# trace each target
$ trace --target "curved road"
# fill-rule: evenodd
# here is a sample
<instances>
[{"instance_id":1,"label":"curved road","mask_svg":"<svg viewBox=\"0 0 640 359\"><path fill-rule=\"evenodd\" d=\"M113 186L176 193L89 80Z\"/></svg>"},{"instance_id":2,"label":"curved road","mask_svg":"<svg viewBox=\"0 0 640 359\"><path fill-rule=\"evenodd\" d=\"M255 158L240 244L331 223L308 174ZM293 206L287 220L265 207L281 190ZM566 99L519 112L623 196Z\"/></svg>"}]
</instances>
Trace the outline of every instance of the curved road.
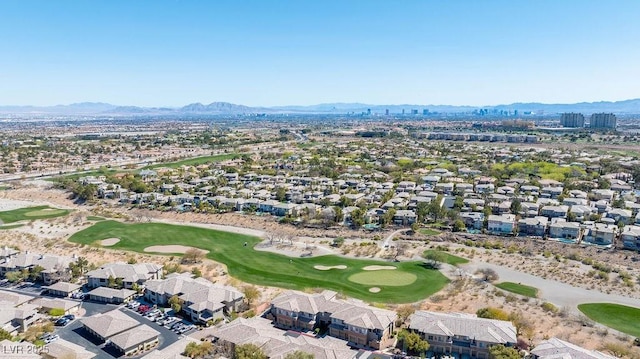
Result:
<instances>
[{"instance_id":1,"label":"curved road","mask_svg":"<svg viewBox=\"0 0 640 359\"><path fill-rule=\"evenodd\" d=\"M539 298L552 303L560 308L567 308L573 313L580 313L576 305L586 303L607 302L636 307L640 307L640 299L632 298L619 295L608 294L593 290L576 287L554 280L547 279L516 271L512 269L488 263L473 261L459 267L468 274L474 274L478 269L485 268L489 268L495 270L499 277L499 281L506 281L518 283L535 287L539 290Z\"/></svg>"}]
</instances>

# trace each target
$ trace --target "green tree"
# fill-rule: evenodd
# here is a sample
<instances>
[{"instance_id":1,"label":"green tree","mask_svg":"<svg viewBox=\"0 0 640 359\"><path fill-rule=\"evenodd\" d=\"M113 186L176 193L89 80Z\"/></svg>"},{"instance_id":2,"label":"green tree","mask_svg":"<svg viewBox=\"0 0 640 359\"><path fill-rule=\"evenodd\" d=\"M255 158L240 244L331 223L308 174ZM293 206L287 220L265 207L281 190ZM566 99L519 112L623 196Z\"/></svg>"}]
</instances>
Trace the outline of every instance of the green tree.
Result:
<instances>
[{"instance_id":1,"label":"green tree","mask_svg":"<svg viewBox=\"0 0 640 359\"><path fill-rule=\"evenodd\" d=\"M5 279L12 283L17 283L21 282L25 279L21 271L12 271L14 272L9 272L5 274Z\"/></svg>"},{"instance_id":2,"label":"green tree","mask_svg":"<svg viewBox=\"0 0 640 359\"><path fill-rule=\"evenodd\" d=\"M426 217L429 213L429 203L427 202L419 202L416 207L416 213L418 222L423 223Z\"/></svg>"},{"instance_id":3,"label":"green tree","mask_svg":"<svg viewBox=\"0 0 640 359\"><path fill-rule=\"evenodd\" d=\"M191 272L194 277L197 278L202 277L202 273L200 269L198 267L194 267Z\"/></svg>"},{"instance_id":4,"label":"green tree","mask_svg":"<svg viewBox=\"0 0 640 359\"><path fill-rule=\"evenodd\" d=\"M427 261L427 265L431 268L436 269L440 268L441 264L446 261L446 254L439 251L434 250L430 250L424 252L423 256Z\"/></svg>"},{"instance_id":5,"label":"green tree","mask_svg":"<svg viewBox=\"0 0 640 359\"><path fill-rule=\"evenodd\" d=\"M507 347L503 345L495 345L489 348L489 354L491 359L520 359L522 358L517 349L512 347Z\"/></svg>"},{"instance_id":6,"label":"green tree","mask_svg":"<svg viewBox=\"0 0 640 359\"><path fill-rule=\"evenodd\" d=\"M295 351L290 353L289 353L283 358L285 359L314 359L314 355L298 350Z\"/></svg>"},{"instance_id":7,"label":"green tree","mask_svg":"<svg viewBox=\"0 0 640 359\"><path fill-rule=\"evenodd\" d=\"M403 343L403 347L405 347L409 353L422 354L428 350L430 346L428 342L422 339L419 334L402 329L398 334L398 339Z\"/></svg>"},{"instance_id":8,"label":"green tree","mask_svg":"<svg viewBox=\"0 0 640 359\"><path fill-rule=\"evenodd\" d=\"M107 286L110 288L114 288L116 285L116 278L110 275L107 280Z\"/></svg>"},{"instance_id":9,"label":"green tree","mask_svg":"<svg viewBox=\"0 0 640 359\"><path fill-rule=\"evenodd\" d=\"M242 288L242 289L245 299L248 305L251 306L254 301L259 298L260 294L260 292L257 287L256 287L252 285L247 285Z\"/></svg>"},{"instance_id":10,"label":"green tree","mask_svg":"<svg viewBox=\"0 0 640 359\"><path fill-rule=\"evenodd\" d=\"M453 224L452 231L455 232L462 232L466 230L466 227L464 222L460 219L456 219Z\"/></svg>"},{"instance_id":11,"label":"green tree","mask_svg":"<svg viewBox=\"0 0 640 359\"><path fill-rule=\"evenodd\" d=\"M492 319L508 321L510 318L509 314L503 310L493 307L484 307L486 308L481 308L477 310L476 315L480 318Z\"/></svg>"},{"instance_id":12,"label":"green tree","mask_svg":"<svg viewBox=\"0 0 640 359\"><path fill-rule=\"evenodd\" d=\"M278 201L282 202L286 201L286 188L282 187L277 187L276 190L275 196Z\"/></svg>"},{"instance_id":13,"label":"green tree","mask_svg":"<svg viewBox=\"0 0 640 359\"><path fill-rule=\"evenodd\" d=\"M175 313L179 313L181 310L184 303L184 301L176 295L173 295L173 296L169 298L168 302L172 309Z\"/></svg>"},{"instance_id":14,"label":"green tree","mask_svg":"<svg viewBox=\"0 0 640 359\"><path fill-rule=\"evenodd\" d=\"M263 352L261 348L256 345L251 343L247 343L242 345L236 346L234 353L234 359L268 359L267 355Z\"/></svg>"},{"instance_id":15,"label":"green tree","mask_svg":"<svg viewBox=\"0 0 640 359\"><path fill-rule=\"evenodd\" d=\"M351 217L351 221L354 227L359 228L363 226L365 222L364 219L364 212L361 208L357 208L350 212Z\"/></svg>"},{"instance_id":16,"label":"green tree","mask_svg":"<svg viewBox=\"0 0 640 359\"><path fill-rule=\"evenodd\" d=\"M11 334L7 331L1 328L0 329L0 341L3 340L7 340L11 341L13 339Z\"/></svg>"},{"instance_id":17,"label":"green tree","mask_svg":"<svg viewBox=\"0 0 640 359\"><path fill-rule=\"evenodd\" d=\"M401 324L404 322L415 312L416 308L414 305L408 304L404 304L406 305L401 305L396 308L397 318L397 322Z\"/></svg>"},{"instance_id":18,"label":"green tree","mask_svg":"<svg viewBox=\"0 0 640 359\"><path fill-rule=\"evenodd\" d=\"M522 207L520 199L516 198L514 198L511 203L510 208L511 213L515 215L518 215L520 212L522 208Z\"/></svg>"},{"instance_id":19,"label":"green tree","mask_svg":"<svg viewBox=\"0 0 640 359\"><path fill-rule=\"evenodd\" d=\"M183 353L186 356L190 358L203 358L210 354L214 352L214 348L213 344L209 341L202 341L201 343L191 342L187 344Z\"/></svg>"},{"instance_id":20,"label":"green tree","mask_svg":"<svg viewBox=\"0 0 640 359\"><path fill-rule=\"evenodd\" d=\"M383 214L380 220L380 225L384 228L388 225L393 223L393 219L396 214L396 210L394 208L390 208Z\"/></svg>"},{"instance_id":21,"label":"green tree","mask_svg":"<svg viewBox=\"0 0 640 359\"><path fill-rule=\"evenodd\" d=\"M37 265L29 269L29 280L34 282L40 279L41 272L44 271L44 267L40 266L41 265Z\"/></svg>"}]
</instances>

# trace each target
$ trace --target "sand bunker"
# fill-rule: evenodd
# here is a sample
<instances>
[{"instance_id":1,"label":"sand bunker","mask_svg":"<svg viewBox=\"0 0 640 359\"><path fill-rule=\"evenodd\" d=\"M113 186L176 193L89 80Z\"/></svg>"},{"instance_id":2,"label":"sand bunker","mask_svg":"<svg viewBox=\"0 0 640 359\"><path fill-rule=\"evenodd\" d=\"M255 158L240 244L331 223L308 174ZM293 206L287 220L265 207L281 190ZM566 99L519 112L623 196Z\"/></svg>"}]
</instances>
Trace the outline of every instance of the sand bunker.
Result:
<instances>
[{"instance_id":1,"label":"sand bunker","mask_svg":"<svg viewBox=\"0 0 640 359\"><path fill-rule=\"evenodd\" d=\"M151 246L144 249L144 252L167 253L181 253L183 254L190 249L196 249L204 253L208 253L209 251L193 247L180 245L159 245L155 246Z\"/></svg>"},{"instance_id":2,"label":"sand bunker","mask_svg":"<svg viewBox=\"0 0 640 359\"><path fill-rule=\"evenodd\" d=\"M345 269L348 267L345 265L327 266L319 265L315 265L314 268L318 270L322 270L322 271L334 269Z\"/></svg>"},{"instance_id":3,"label":"sand bunker","mask_svg":"<svg viewBox=\"0 0 640 359\"><path fill-rule=\"evenodd\" d=\"M369 291L372 293L378 293L382 290L378 287L372 287L368 289L370 290Z\"/></svg>"},{"instance_id":4,"label":"sand bunker","mask_svg":"<svg viewBox=\"0 0 640 359\"><path fill-rule=\"evenodd\" d=\"M371 265L363 268L362 269L366 271L386 270L393 270L398 269L394 266L390 266L376 265Z\"/></svg>"},{"instance_id":5,"label":"sand bunker","mask_svg":"<svg viewBox=\"0 0 640 359\"><path fill-rule=\"evenodd\" d=\"M118 243L121 240L118 238L110 238L100 241L100 243L103 246L112 246Z\"/></svg>"}]
</instances>

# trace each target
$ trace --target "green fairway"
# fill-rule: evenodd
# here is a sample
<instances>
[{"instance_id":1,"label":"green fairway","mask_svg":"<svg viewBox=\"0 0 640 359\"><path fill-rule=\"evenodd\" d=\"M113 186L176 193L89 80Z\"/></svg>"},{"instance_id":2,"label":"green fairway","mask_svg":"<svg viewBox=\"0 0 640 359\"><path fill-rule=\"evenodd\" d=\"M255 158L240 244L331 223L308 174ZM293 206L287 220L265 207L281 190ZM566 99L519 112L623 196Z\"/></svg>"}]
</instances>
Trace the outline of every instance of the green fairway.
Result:
<instances>
[{"instance_id":1,"label":"green fairway","mask_svg":"<svg viewBox=\"0 0 640 359\"><path fill-rule=\"evenodd\" d=\"M87 216L87 220L92 221L101 221L105 220L105 218L97 216Z\"/></svg>"},{"instance_id":2,"label":"green fairway","mask_svg":"<svg viewBox=\"0 0 640 359\"><path fill-rule=\"evenodd\" d=\"M417 278L416 274L393 270L376 270L374 271L364 271L351 275L348 280L355 283L374 286L406 286L415 282Z\"/></svg>"},{"instance_id":3,"label":"green fairway","mask_svg":"<svg viewBox=\"0 0 640 359\"><path fill-rule=\"evenodd\" d=\"M503 282L494 285L503 290L511 292L517 294L533 298L536 298L538 290L537 288L520 284L511 282Z\"/></svg>"},{"instance_id":4,"label":"green fairway","mask_svg":"<svg viewBox=\"0 0 640 359\"><path fill-rule=\"evenodd\" d=\"M581 312L594 321L630 335L640 337L640 325L637 319L640 318L640 308L631 307L617 304L607 303L589 303L578 305L578 308Z\"/></svg>"},{"instance_id":5,"label":"green fairway","mask_svg":"<svg viewBox=\"0 0 640 359\"><path fill-rule=\"evenodd\" d=\"M177 168L183 166L195 166L203 164L219 162L228 160L233 159L240 156L242 154L224 154L192 158L174 162L160 163L144 167L144 169L151 169L164 167L169 168Z\"/></svg>"},{"instance_id":6,"label":"green fairway","mask_svg":"<svg viewBox=\"0 0 640 359\"><path fill-rule=\"evenodd\" d=\"M442 232L433 229L427 228L422 228L418 230L419 232L420 233L427 236L433 236L438 235Z\"/></svg>"},{"instance_id":7,"label":"green fairway","mask_svg":"<svg viewBox=\"0 0 640 359\"><path fill-rule=\"evenodd\" d=\"M314 257L289 257L274 253L254 250L253 246L260 242L260 238L197 227L172 225L159 223L143 223L129 224L108 220L99 222L90 227L79 232L70 237L70 242L98 245L98 241L109 238L120 238L119 242L109 248L142 252L147 246L179 244L195 247L210 251L206 256L227 266L229 274L245 282L293 289L322 288L334 290L353 297L375 302L409 303L423 299L438 291L448 283L448 279L438 271L429 269L420 261L393 263L397 270L368 271L365 276L382 277L387 275L380 272L395 272L390 275L400 279L385 279L385 284L376 284L380 289L380 293L371 293L369 289L371 285L360 284L348 280L352 275L364 272L363 267L390 264L384 261L347 258L333 255ZM313 266L347 266L346 269L322 271ZM403 280L409 284L397 285L397 280Z\"/></svg>"},{"instance_id":8,"label":"green fairway","mask_svg":"<svg viewBox=\"0 0 640 359\"><path fill-rule=\"evenodd\" d=\"M23 226L23 224L10 224L12 225L8 225L0 226L0 230L6 230L18 228Z\"/></svg>"},{"instance_id":9,"label":"green fairway","mask_svg":"<svg viewBox=\"0 0 640 359\"><path fill-rule=\"evenodd\" d=\"M431 250L427 250L423 252L423 257L427 255L429 253L440 253L443 257L443 262L452 265L456 266L460 264L464 264L469 262L467 259L457 256L451 254L445 251Z\"/></svg>"},{"instance_id":10,"label":"green fairway","mask_svg":"<svg viewBox=\"0 0 640 359\"><path fill-rule=\"evenodd\" d=\"M0 220L4 223L10 223L19 221L24 220L29 220L51 218L64 216L68 214L69 210L51 208L47 206L38 206L36 207L31 207L23 208L7 211L0 212Z\"/></svg>"}]
</instances>

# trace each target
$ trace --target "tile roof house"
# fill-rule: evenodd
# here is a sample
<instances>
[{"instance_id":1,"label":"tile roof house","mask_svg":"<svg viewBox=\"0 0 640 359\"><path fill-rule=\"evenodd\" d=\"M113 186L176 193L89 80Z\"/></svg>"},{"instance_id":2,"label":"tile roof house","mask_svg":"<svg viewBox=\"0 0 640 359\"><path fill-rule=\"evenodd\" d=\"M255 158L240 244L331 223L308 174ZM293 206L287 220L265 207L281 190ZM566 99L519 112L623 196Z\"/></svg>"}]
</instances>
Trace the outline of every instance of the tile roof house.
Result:
<instances>
[{"instance_id":1,"label":"tile roof house","mask_svg":"<svg viewBox=\"0 0 640 359\"><path fill-rule=\"evenodd\" d=\"M184 301L181 309L194 321L200 323L206 323L211 320L215 320L221 318L233 311L237 311L241 310L243 305L244 295L233 287L215 284L203 278L193 278L190 273L176 274L172 274L161 280L151 280L146 283L145 298L149 302L160 305L167 305L171 297L175 295Z\"/></svg>"},{"instance_id":2,"label":"tile roof house","mask_svg":"<svg viewBox=\"0 0 640 359\"><path fill-rule=\"evenodd\" d=\"M74 343L67 341L63 339L59 339L46 345L46 349L41 354L43 359L91 359L97 355L87 350L83 347Z\"/></svg>"},{"instance_id":3,"label":"tile roof house","mask_svg":"<svg viewBox=\"0 0 640 359\"><path fill-rule=\"evenodd\" d=\"M116 349L117 351L125 356L132 356L151 349L159 343L159 337L160 333L146 324L142 324L142 325L113 336L110 339L110 345Z\"/></svg>"},{"instance_id":4,"label":"tile roof house","mask_svg":"<svg viewBox=\"0 0 640 359\"><path fill-rule=\"evenodd\" d=\"M140 323L126 314L117 309L108 312L99 314L81 319L81 322L87 331L102 341L105 341L113 336L124 332L132 328L137 327Z\"/></svg>"},{"instance_id":5,"label":"tile roof house","mask_svg":"<svg viewBox=\"0 0 640 359\"><path fill-rule=\"evenodd\" d=\"M94 288L107 286L109 282L109 277L122 280L122 286L127 289L132 289L134 283L138 285L143 285L146 281L154 279L160 279L162 276L162 266L149 263L134 264L118 263L112 263L91 271L86 274L88 280L87 287Z\"/></svg>"},{"instance_id":6,"label":"tile roof house","mask_svg":"<svg viewBox=\"0 0 640 359\"><path fill-rule=\"evenodd\" d=\"M44 286L41 288L45 289L48 295L63 297L69 297L75 293L79 292L82 286L78 284L60 281L48 286Z\"/></svg>"},{"instance_id":7,"label":"tile roof house","mask_svg":"<svg viewBox=\"0 0 640 359\"><path fill-rule=\"evenodd\" d=\"M557 338L551 338L538 344L531 352L532 358L535 359L614 359L615 357L593 350L589 350L559 339Z\"/></svg>"},{"instance_id":8,"label":"tile roof house","mask_svg":"<svg viewBox=\"0 0 640 359\"><path fill-rule=\"evenodd\" d=\"M137 293L136 291L128 289L117 289L105 287L98 287L87 293L89 300L106 303L119 304L125 303L131 301Z\"/></svg>"},{"instance_id":9,"label":"tile roof house","mask_svg":"<svg viewBox=\"0 0 640 359\"><path fill-rule=\"evenodd\" d=\"M255 317L248 319L240 318L222 326L203 330L192 335L197 338L212 338L217 344L226 346L233 350L236 346L251 343L259 346L270 359L281 359L296 351L301 351L311 354L317 359L352 359L357 357L358 351L350 349L344 341L329 336L317 337L296 332L282 330L272 326L270 320L259 317Z\"/></svg>"},{"instance_id":10,"label":"tile roof house","mask_svg":"<svg viewBox=\"0 0 640 359\"><path fill-rule=\"evenodd\" d=\"M431 344L430 351L434 353L451 355L468 356L474 358L489 359L489 348L494 345L515 346L517 342L516 329L511 322L498 320L479 318L475 315L463 313L441 313L422 311L417 311L409 317L409 330L417 333Z\"/></svg>"},{"instance_id":11,"label":"tile roof house","mask_svg":"<svg viewBox=\"0 0 640 359\"><path fill-rule=\"evenodd\" d=\"M295 291L287 291L272 300L270 315L274 318L274 324L280 328L308 331L318 328L328 328L331 336L346 340L354 347L380 349L390 345L390 335L393 330L396 312L371 307L355 301L344 301L336 298L336 292L326 290L320 293L311 294Z\"/></svg>"},{"instance_id":12,"label":"tile roof house","mask_svg":"<svg viewBox=\"0 0 640 359\"><path fill-rule=\"evenodd\" d=\"M625 249L640 250L640 226L625 226L622 230L620 235L620 239Z\"/></svg>"},{"instance_id":13,"label":"tile roof house","mask_svg":"<svg viewBox=\"0 0 640 359\"><path fill-rule=\"evenodd\" d=\"M71 257L33 253L26 251L25 252L6 258L0 264L0 276L6 275L6 273L20 271L24 269L29 269L38 266L42 267L43 269L40 273L40 278L46 285L54 283L60 279L65 273L69 273L68 265L76 260Z\"/></svg>"}]
</instances>

